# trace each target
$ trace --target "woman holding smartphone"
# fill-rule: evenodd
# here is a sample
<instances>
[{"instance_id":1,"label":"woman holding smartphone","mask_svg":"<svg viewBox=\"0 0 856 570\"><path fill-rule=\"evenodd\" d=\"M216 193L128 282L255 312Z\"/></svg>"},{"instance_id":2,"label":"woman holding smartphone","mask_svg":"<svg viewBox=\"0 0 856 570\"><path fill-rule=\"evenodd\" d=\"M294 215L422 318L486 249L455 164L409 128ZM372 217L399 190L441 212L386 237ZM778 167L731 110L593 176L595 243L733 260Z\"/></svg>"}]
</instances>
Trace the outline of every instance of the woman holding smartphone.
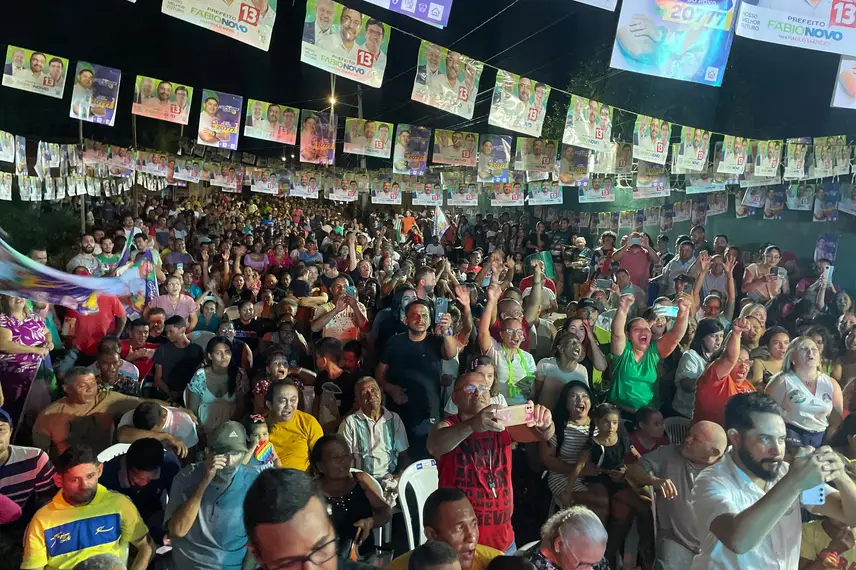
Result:
<instances>
[{"instance_id":1,"label":"woman holding smartphone","mask_svg":"<svg viewBox=\"0 0 856 570\"><path fill-rule=\"evenodd\" d=\"M751 264L745 269L742 286L742 290L753 302L766 303L782 293L786 294L790 293L787 270L778 265L781 258L781 251L777 246L771 245L765 249L762 262Z\"/></svg>"}]
</instances>

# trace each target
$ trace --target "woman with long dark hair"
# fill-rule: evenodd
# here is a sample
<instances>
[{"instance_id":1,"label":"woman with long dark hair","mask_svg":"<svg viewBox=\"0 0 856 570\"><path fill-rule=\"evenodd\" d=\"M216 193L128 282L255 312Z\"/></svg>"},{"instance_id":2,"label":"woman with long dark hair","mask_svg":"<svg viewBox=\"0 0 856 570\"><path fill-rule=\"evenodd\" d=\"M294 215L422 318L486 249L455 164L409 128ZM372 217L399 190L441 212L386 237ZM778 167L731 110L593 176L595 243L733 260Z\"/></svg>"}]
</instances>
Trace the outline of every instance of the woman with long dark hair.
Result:
<instances>
[{"instance_id":1,"label":"woman with long dark hair","mask_svg":"<svg viewBox=\"0 0 856 570\"><path fill-rule=\"evenodd\" d=\"M712 356L721 348L724 338L724 328L719 320L712 318L705 318L698 322L695 334L689 348L681 357L675 377L676 391L673 402L673 410L684 417L691 419L695 400L696 382L709 363Z\"/></svg>"},{"instance_id":2,"label":"woman with long dark hair","mask_svg":"<svg viewBox=\"0 0 856 570\"><path fill-rule=\"evenodd\" d=\"M219 336L211 339L207 344L205 364L197 370L186 389L185 396L188 408L194 412L205 432L210 433L218 426L229 420L239 421L243 418L246 406L246 398L249 391L249 382L246 374L239 364L232 362L232 342L226 337Z\"/></svg>"}]
</instances>

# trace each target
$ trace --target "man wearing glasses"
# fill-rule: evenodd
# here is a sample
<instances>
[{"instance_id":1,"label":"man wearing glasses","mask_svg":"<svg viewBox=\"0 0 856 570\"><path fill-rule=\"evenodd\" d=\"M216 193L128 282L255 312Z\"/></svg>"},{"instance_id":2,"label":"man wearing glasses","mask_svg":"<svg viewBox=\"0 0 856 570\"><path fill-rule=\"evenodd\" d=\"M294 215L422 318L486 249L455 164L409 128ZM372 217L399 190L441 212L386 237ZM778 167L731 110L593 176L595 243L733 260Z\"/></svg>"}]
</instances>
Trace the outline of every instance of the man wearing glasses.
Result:
<instances>
[{"instance_id":1,"label":"man wearing glasses","mask_svg":"<svg viewBox=\"0 0 856 570\"><path fill-rule=\"evenodd\" d=\"M248 570L254 567L254 561L247 549L248 538L238 522L241 518L241 508L248 490L257 477L257 472L244 465L243 460L248 451L246 430L239 422L227 421L213 431L209 440L207 461L188 465L176 475L170 491L164 519L173 548L168 567L175 570L191 568L206 570Z\"/></svg>"}]
</instances>

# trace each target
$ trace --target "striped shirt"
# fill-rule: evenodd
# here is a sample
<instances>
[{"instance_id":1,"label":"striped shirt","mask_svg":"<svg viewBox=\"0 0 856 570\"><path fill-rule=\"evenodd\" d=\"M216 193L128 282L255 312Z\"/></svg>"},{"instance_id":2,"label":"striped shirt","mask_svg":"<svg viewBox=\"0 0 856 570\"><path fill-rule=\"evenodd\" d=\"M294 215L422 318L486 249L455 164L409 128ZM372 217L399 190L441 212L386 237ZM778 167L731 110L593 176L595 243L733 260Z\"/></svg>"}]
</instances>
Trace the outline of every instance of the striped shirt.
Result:
<instances>
[{"instance_id":1,"label":"striped shirt","mask_svg":"<svg viewBox=\"0 0 856 570\"><path fill-rule=\"evenodd\" d=\"M56 492L56 487L53 481L54 469L48 456L43 450L33 447L13 446L9 447L10 453L7 462L0 467L0 494L4 495L18 504L26 514L28 508L34 509L36 503L30 502L37 496L44 499L50 499Z\"/></svg>"},{"instance_id":2,"label":"striped shirt","mask_svg":"<svg viewBox=\"0 0 856 570\"><path fill-rule=\"evenodd\" d=\"M590 439L590 426L580 426L569 422L565 428L563 441L557 457L564 462L571 464L576 463L583 448ZM564 491L567 485L568 475L554 472L548 470L548 486L555 497L559 497ZM575 483L574 491L586 489L579 477ZM557 436L554 434L549 443L554 450L557 443Z\"/></svg>"},{"instance_id":3,"label":"striped shirt","mask_svg":"<svg viewBox=\"0 0 856 570\"><path fill-rule=\"evenodd\" d=\"M375 422L361 410L347 416L340 425L339 432L347 441L353 457L353 467L364 471L378 479L395 472L398 466L398 455L409 448L409 443L402 420L398 414L382 408L383 412L379 420Z\"/></svg>"}]
</instances>

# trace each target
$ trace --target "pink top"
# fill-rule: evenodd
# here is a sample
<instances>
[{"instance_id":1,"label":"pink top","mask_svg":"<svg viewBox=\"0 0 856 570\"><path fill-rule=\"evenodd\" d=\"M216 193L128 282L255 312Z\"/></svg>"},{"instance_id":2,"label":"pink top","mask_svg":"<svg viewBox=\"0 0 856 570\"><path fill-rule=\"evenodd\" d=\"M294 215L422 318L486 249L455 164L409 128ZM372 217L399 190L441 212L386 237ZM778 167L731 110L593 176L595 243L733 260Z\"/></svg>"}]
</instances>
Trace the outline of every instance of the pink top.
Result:
<instances>
[{"instance_id":1,"label":"pink top","mask_svg":"<svg viewBox=\"0 0 856 570\"><path fill-rule=\"evenodd\" d=\"M176 303L170 300L169 295L160 295L151 300L149 304L149 308L162 308L166 313L166 318L178 315L186 319L193 313L197 311L196 303L190 296L182 294Z\"/></svg>"},{"instance_id":2,"label":"pink top","mask_svg":"<svg viewBox=\"0 0 856 570\"><path fill-rule=\"evenodd\" d=\"M244 256L243 262L244 266L252 268L261 274L265 272L269 262L269 257L266 255L264 256L262 261L255 261L249 253Z\"/></svg>"},{"instance_id":3,"label":"pink top","mask_svg":"<svg viewBox=\"0 0 856 570\"><path fill-rule=\"evenodd\" d=\"M648 288L648 282L650 275L650 261L646 253L640 248L630 248L624 252L619 262L620 267L626 269L629 273L631 282L646 291Z\"/></svg>"},{"instance_id":4,"label":"pink top","mask_svg":"<svg viewBox=\"0 0 856 570\"><path fill-rule=\"evenodd\" d=\"M285 268L289 268L292 262L287 252L283 254L283 259L280 261L277 260L274 252L268 253L268 262L269 266L274 267L279 266Z\"/></svg>"}]
</instances>

